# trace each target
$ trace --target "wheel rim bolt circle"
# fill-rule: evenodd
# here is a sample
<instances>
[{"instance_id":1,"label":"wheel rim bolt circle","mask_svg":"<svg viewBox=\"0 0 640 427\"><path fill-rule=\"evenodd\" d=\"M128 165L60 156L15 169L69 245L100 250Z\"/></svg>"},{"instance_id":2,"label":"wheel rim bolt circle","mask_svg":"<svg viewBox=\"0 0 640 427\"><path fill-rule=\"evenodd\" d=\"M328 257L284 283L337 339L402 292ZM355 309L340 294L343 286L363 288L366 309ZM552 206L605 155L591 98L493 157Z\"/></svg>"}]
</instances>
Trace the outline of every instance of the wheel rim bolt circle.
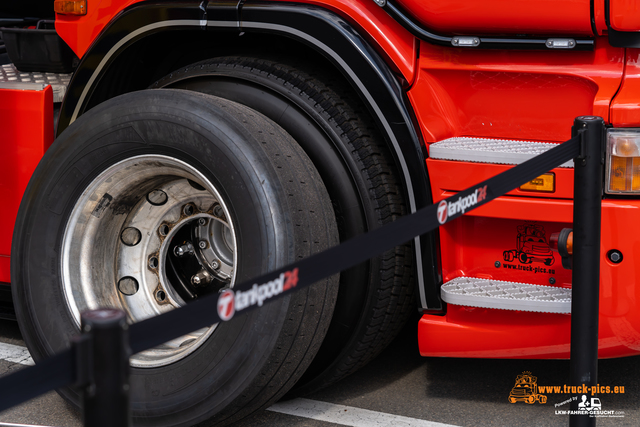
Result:
<instances>
[{"instance_id":1,"label":"wheel rim bolt circle","mask_svg":"<svg viewBox=\"0 0 640 427\"><path fill-rule=\"evenodd\" d=\"M142 237L141 232L137 228L131 227L126 227L121 233L121 240L125 245L130 246L136 246L140 242Z\"/></svg>"},{"instance_id":2,"label":"wheel rim bolt circle","mask_svg":"<svg viewBox=\"0 0 640 427\"><path fill-rule=\"evenodd\" d=\"M160 190L154 190L147 194L147 201L151 204L155 206L159 206L163 205L167 202L168 198L167 194L164 191Z\"/></svg>"},{"instance_id":3,"label":"wheel rim bolt circle","mask_svg":"<svg viewBox=\"0 0 640 427\"><path fill-rule=\"evenodd\" d=\"M188 204L183 207L183 212L186 216L190 216L194 214L194 207L190 204Z\"/></svg>"},{"instance_id":4,"label":"wheel rim bolt circle","mask_svg":"<svg viewBox=\"0 0 640 427\"><path fill-rule=\"evenodd\" d=\"M158 231L161 236L165 236L168 234L169 234L170 229L168 225L166 224L162 224L158 229Z\"/></svg>"},{"instance_id":5,"label":"wheel rim bolt circle","mask_svg":"<svg viewBox=\"0 0 640 427\"><path fill-rule=\"evenodd\" d=\"M138 282L135 278L128 276L121 278L118 282L118 290L123 294L129 296L133 295L138 292L139 286Z\"/></svg>"},{"instance_id":6,"label":"wheel rim bolt circle","mask_svg":"<svg viewBox=\"0 0 640 427\"><path fill-rule=\"evenodd\" d=\"M158 258L154 256L153 256L149 258L149 262L148 264L150 268L155 269L158 267Z\"/></svg>"}]
</instances>

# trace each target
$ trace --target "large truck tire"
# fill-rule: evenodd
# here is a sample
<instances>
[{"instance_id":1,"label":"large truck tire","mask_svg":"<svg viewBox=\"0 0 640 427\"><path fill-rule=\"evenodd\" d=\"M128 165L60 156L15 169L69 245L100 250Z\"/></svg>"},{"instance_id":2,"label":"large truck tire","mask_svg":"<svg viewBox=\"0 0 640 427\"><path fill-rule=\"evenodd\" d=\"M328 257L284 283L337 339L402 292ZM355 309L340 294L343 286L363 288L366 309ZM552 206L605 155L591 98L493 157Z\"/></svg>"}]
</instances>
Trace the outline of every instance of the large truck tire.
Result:
<instances>
[{"instance_id":1,"label":"large truck tire","mask_svg":"<svg viewBox=\"0 0 640 427\"><path fill-rule=\"evenodd\" d=\"M116 97L90 110L65 130L45 155L31 179L21 205L14 233L11 272L16 313L26 343L36 362L64 349L79 331L79 312L104 306L124 309L131 323L186 305L192 300L218 291L338 244L337 226L331 203L313 164L290 136L266 117L240 104L208 95L179 90L147 90ZM141 426L226 425L268 406L285 394L305 372L325 337L336 299L339 279L337 275L249 312L132 356L131 395L134 423ZM80 397L68 387L60 393L77 406Z\"/></svg>"},{"instance_id":2,"label":"large truck tire","mask_svg":"<svg viewBox=\"0 0 640 427\"><path fill-rule=\"evenodd\" d=\"M341 242L392 221L407 212L402 185L392 155L374 124L366 108L341 77L323 71L323 66L250 57L232 56L203 61L175 71L155 83L152 87L186 89L234 100L261 112L284 128L300 144L317 168L331 198L336 213ZM362 367L383 350L397 334L415 308L413 297L413 257L411 243L393 249L341 274L339 295L329 331L319 352L309 369L296 388L297 394L307 394L333 383Z\"/></svg>"}]
</instances>

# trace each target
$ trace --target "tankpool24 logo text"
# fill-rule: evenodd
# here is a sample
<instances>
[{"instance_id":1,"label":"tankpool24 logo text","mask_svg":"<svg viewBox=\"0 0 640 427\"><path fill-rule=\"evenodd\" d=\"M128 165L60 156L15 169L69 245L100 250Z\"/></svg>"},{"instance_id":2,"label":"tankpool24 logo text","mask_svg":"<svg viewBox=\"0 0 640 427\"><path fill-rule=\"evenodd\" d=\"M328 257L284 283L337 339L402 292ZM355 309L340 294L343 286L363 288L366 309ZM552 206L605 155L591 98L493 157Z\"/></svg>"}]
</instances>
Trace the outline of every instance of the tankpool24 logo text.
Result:
<instances>
[{"instance_id":1,"label":"tankpool24 logo text","mask_svg":"<svg viewBox=\"0 0 640 427\"><path fill-rule=\"evenodd\" d=\"M253 305L262 306L264 302L296 286L298 282L298 267L292 270L281 273L279 277L263 284L254 284L251 289L244 291L235 291L228 289L222 292L218 300L217 306L218 314L221 320L228 321L233 317L235 313L243 310Z\"/></svg>"},{"instance_id":2,"label":"tankpool24 logo text","mask_svg":"<svg viewBox=\"0 0 640 427\"><path fill-rule=\"evenodd\" d=\"M438 204L437 213L438 220L440 224L444 224L449 218L458 213L464 214L466 210L476 205L486 199L487 191L487 187L485 184L483 187L479 187L472 193L464 197L460 197L454 202L447 202L447 200L443 200Z\"/></svg>"}]
</instances>

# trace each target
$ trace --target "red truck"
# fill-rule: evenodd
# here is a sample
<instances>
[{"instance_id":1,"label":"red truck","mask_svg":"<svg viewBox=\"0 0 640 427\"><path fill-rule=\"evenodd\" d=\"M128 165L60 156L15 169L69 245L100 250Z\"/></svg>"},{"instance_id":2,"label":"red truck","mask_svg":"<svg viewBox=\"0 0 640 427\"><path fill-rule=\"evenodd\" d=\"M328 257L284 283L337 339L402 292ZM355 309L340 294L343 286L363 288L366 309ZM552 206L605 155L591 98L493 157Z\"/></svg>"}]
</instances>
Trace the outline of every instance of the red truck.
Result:
<instances>
[{"instance_id":1,"label":"red truck","mask_svg":"<svg viewBox=\"0 0 640 427\"><path fill-rule=\"evenodd\" d=\"M79 312L103 306L121 308L132 323L170 310L346 240L450 196L569 139L572 120L579 115L602 116L608 127L602 212L599 357L640 355L639 267L634 261L640 210L640 14L635 3L621 0L486 0L462 3L445 0L151 1L125 0L49 0L14 3L2 19L2 35L9 57L1 66L0 249L0 282L11 288L16 315L27 344L36 361L62 350L79 330ZM189 425L201 422L229 424L289 393L304 394L334 382L363 366L389 343L417 306L421 314L417 339L423 356L506 358L565 358L569 357L571 272L559 267L505 262L504 253L512 250L519 228L534 221L548 236L572 225L573 174L571 161L438 229L303 291L228 322L203 329L131 358L133 419L140 425ZM60 392L75 404L79 397L68 388Z\"/></svg>"}]
</instances>

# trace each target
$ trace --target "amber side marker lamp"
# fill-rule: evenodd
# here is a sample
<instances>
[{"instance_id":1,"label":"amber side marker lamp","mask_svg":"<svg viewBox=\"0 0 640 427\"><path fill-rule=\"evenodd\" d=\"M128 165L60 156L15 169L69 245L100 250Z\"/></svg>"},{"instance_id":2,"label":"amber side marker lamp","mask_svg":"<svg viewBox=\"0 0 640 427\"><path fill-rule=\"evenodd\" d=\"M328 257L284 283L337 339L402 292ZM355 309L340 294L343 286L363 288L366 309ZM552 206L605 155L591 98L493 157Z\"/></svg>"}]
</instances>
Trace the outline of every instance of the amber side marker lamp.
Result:
<instances>
[{"instance_id":1,"label":"amber side marker lamp","mask_svg":"<svg viewBox=\"0 0 640 427\"><path fill-rule=\"evenodd\" d=\"M606 173L605 192L611 194L640 194L640 129L608 129L607 134Z\"/></svg>"},{"instance_id":2,"label":"amber side marker lamp","mask_svg":"<svg viewBox=\"0 0 640 427\"><path fill-rule=\"evenodd\" d=\"M87 4L86 0L54 0L54 11L59 14L76 15L86 15L87 11Z\"/></svg>"},{"instance_id":3,"label":"amber side marker lamp","mask_svg":"<svg viewBox=\"0 0 640 427\"><path fill-rule=\"evenodd\" d=\"M550 172L542 175L526 183L518 188L522 191L547 192L555 192L555 174Z\"/></svg>"}]
</instances>

